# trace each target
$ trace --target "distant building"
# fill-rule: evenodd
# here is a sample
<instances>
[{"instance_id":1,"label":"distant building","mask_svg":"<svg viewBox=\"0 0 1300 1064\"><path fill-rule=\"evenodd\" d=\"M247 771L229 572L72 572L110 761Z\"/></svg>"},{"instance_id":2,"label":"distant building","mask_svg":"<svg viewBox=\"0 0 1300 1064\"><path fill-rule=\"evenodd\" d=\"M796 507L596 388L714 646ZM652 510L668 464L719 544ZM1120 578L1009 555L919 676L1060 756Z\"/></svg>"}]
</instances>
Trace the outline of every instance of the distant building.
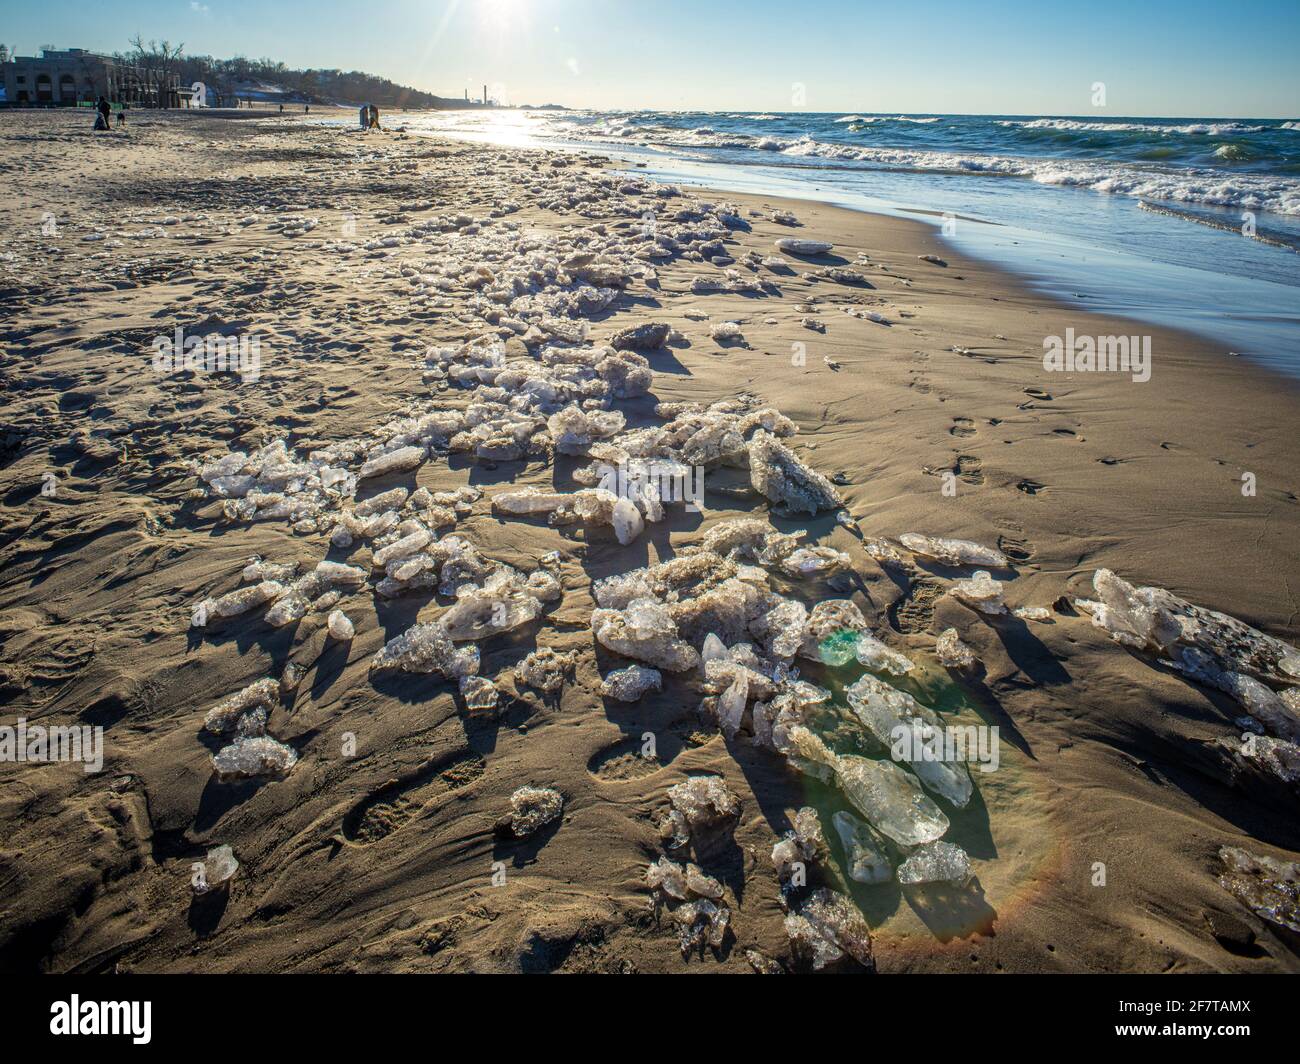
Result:
<instances>
[{"instance_id":1,"label":"distant building","mask_svg":"<svg viewBox=\"0 0 1300 1064\"><path fill-rule=\"evenodd\" d=\"M0 62L0 102L12 106L71 106L94 101L101 95L116 103L124 103L132 107L174 107L179 105L178 77L174 74L164 74L83 49L75 48L65 50L43 49L40 57L14 56L6 62Z\"/></svg>"}]
</instances>

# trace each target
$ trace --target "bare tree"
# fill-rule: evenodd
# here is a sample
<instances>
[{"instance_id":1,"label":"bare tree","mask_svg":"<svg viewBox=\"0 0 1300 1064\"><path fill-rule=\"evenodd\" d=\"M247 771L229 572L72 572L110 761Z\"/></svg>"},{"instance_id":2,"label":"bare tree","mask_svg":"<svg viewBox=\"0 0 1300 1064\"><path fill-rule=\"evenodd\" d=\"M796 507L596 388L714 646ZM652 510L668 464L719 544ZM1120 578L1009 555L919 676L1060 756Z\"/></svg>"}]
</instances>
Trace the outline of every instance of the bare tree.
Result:
<instances>
[{"instance_id":1,"label":"bare tree","mask_svg":"<svg viewBox=\"0 0 1300 1064\"><path fill-rule=\"evenodd\" d=\"M130 41L132 49L127 58L142 70L148 83L155 93L155 107L166 107L171 102L167 98L168 89L179 72L180 60L184 47L183 41L173 47L168 40L145 42L138 32Z\"/></svg>"}]
</instances>

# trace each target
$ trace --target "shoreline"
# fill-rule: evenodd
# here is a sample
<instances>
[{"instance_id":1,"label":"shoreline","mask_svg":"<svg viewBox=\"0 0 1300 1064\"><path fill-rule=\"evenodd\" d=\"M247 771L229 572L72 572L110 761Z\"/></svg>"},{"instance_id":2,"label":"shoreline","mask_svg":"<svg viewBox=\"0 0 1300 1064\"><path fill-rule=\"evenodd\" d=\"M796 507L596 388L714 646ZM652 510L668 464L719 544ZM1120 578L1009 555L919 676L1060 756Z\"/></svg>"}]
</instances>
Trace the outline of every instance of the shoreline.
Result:
<instances>
[{"instance_id":1,"label":"shoreline","mask_svg":"<svg viewBox=\"0 0 1300 1064\"><path fill-rule=\"evenodd\" d=\"M1180 216L1179 210L1148 210L1143 199L1062 189L1020 179L920 168L845 169L816 153L805 163L782 156L779 166L762 151L722 151L717 158L698 160L690 150L678 147L571 140L515 129L509 122L480 130L436 123L422 131L420 114L412 114L411 133L445 135L472 143L497 143L507 147L537 147L543 150L611 153L660 181L822 202L893 216L931 209L957 217L955 231L945 233L957 247L1010 269L1036 290L1069 304L1092 305L1168 328L1185 328L1300 379L1293 352L1300 344L1300 321L1295 315L1294 271L1276 257L1288 243L1280 237L1261 241L1277 245L1270 256L1224 246L1222 232L1232 229L1235 215L1228 214L1211 228L1188 221L1168 222ZM988 214L990 230L960 225L960 216L969 211ZM1289 226L1288 215L1268 215L1278 225ZM1017 187L1012 199L1003 196L1006 181ZM1137 254L1128 246L1146 243L1146 251Z\"/></svg>"},{"instance_id":2,"label":"shoreline","mask_svg":"<svg viewBox=\"0 0 1300 1064\"><path fill-rule=\"evenodd\" d=\"M0 611L7 713L105 726L107 772L84 779L77 766L3 766L14 782L0 806L25 917L0 924L30 968L161 971L505 971L544 960L558 970L748 971L744 950L788 954L770 851L799 807L830 800L766 751L701 727L696 680L678 679L635 705L601 701L601 675L628 662L593 645L591 580L667 558L727 518L768 512L728 470L711 471L704 515L674 515L625 548L604 533L501 518L482 499L456 526L494 559L530 571L549 550L563 551L563 598L527 636L483 643L483 676L505 678L534 644L577 654L577 672L552 705L513 687L498 718L476 717L438 677L371 682L368 663L388 639L439 611L429 596L345 599L357 636L347 649L327 642L321 615L281 629L249 615L197 639L187 622L195 601L234 588L248 556L315 564L325 539L274 520L226 523L213 499L196 499L188 465L283 434L303 450L366 433L414 397L458 401L458 392L432 392L418 362L426 346L456 344L482 331L470 288L419 283L436 265L429 219L463 213L485 223L507 197L520 208L502 217L547 237L601 225L609 236L643 223L608 186L579 198L603 164L554 166L549 154L409 136L364 137L267 114L262 128L205 117L145 119L111 144L53 118L36 137L0 114L0 169L30 173L27 200L5 205L4 299L13 309L4 364L25 386L10 394L5 421L25 430L0 472ZM692 282L725 270L680 258L655 263L656 286L635 282L589 324L592 343L646 320L669 323L683 339L648 353L657 402L710 402L750 392L801 427L787 443L823 476L844 473L843 502L867 538L911 531L996 545L1016 560L1005 590L1014 607L1090 595L1094 569L1167 589L1295 643L1300 632L1293 582L1300 522L1294 431L1300 392L1292 378L1228 359L1201 336L1152 326L1152 379L1044 371L1044 335L1132 333L1131 322L1036 295L1003 268L953 251L927 223L776 196L690 192L661 201L665 223L692 198L736 203L752 231L732 230L725 251L738 262L786 237L832 241L833 255L763 272L780 294L697 293ZM932 656L936 634L954 626L984 664L952 719L1002 728L1002 769L978 780L979 802L956 827L980 878L979 904L949 909L845 884L871 925L880 971L1297 971L1300 961L1215 881L1214 853L1224 844L1294 860L1300 839L1289 814L1217 781L1200 766L1203 744L1238 735L1236 705L1116 646L1084 616L1057 614L1046 624L986 620L943 593L963 572L919 562L901 579L828 514L771 522L850 555L852 596L880 638L918 663L917 689L947 693L954 683ZM735 938L724 952L682 959L671 924L650 919L642 872L661 851L656 826L668 789L693 773L719 774L742 801L734 851L722 863ZM304 673L270 724L302 759L286 779L231 789L215 784L199 726L208 707L295 662ZM265 337L260 380L149 378L141 361L153 334L212 323ZM407 483L441 491L471 485L491 495L568 477L568 464L429 460ZM519 785L556 786L566 797L564 821L536 846L504 847L492 828ZM217 844L231 844L245 869L215 924L194 915L186 885L189 863ZM1210 932L1207 914L1234 916L1259 936L1260 954L1232 953ZM862 272L873 287L803 277L833 265ZM663 740L656 768L631 753L647 729ZM358 735L364 754L354 765L336 754L343 732ZM31 234L44 209L62 218L58 239ZM709 329L736 320L742 340L719 345ZM840 691L858 669L812 681ZM655 422L647 403L629 403L634 424ZM42 473L54 469L61 492L42 498ZM1090 883L1096 861L1110 870L1105 890ZM495 860L506 861L507 886L490 883ZM212 168L185 170L197 144Z\"/></svg>"}]
</instances>

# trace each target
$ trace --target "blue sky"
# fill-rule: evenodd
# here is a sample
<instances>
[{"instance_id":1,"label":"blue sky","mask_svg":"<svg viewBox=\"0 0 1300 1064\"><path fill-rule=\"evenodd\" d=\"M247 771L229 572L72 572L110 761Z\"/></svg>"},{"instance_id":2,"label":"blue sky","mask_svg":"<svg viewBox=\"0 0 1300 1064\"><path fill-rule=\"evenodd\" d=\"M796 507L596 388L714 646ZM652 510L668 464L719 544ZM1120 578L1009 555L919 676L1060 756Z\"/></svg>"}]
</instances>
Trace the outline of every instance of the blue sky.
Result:
<instances>
[{"instance_id":1,"label":"blue sky","mask_svg":"<svg viewBox=\"0 0 1300 1064\"><path fill-rule=\"evenodd\" d=\"M314 0L116 0L106 4L9 4L0 28L0 39L22 55L47 45L123 51L133 33L184 42L190 54L269 56L292 65L360 69L443 95L475 94L488 82L510 103L552 102L596 108L795 110L795 83L803 86L802 108L811 111L873 111L1300 118L1300 1L1243 0L1233 3L1097 0L1074 4L1044 0L909 0L874 3L863 0L474 0ZM1093 109L1092 85L1106 85L1106 108Z\"/></svg>"}]
</instances>

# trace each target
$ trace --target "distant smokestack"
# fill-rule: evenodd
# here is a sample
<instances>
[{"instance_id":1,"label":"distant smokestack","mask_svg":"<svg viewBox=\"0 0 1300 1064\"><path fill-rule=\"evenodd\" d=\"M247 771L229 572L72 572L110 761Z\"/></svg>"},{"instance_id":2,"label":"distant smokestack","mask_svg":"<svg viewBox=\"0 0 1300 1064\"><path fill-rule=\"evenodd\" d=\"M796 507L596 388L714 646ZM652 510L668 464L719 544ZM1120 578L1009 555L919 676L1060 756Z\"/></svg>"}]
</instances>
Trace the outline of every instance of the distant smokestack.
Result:
<instances>
[{"instance_id":1,"label":"distant smokestack","mask_svg":"<svg viewBox=\"0 0 1300 1064\"><path fill-rule=\"evenodd\" d=\"M483 102L485 106L488 102L487 93L487 88L486 83L483 87Z\"/></svg>"}]
</instances>

